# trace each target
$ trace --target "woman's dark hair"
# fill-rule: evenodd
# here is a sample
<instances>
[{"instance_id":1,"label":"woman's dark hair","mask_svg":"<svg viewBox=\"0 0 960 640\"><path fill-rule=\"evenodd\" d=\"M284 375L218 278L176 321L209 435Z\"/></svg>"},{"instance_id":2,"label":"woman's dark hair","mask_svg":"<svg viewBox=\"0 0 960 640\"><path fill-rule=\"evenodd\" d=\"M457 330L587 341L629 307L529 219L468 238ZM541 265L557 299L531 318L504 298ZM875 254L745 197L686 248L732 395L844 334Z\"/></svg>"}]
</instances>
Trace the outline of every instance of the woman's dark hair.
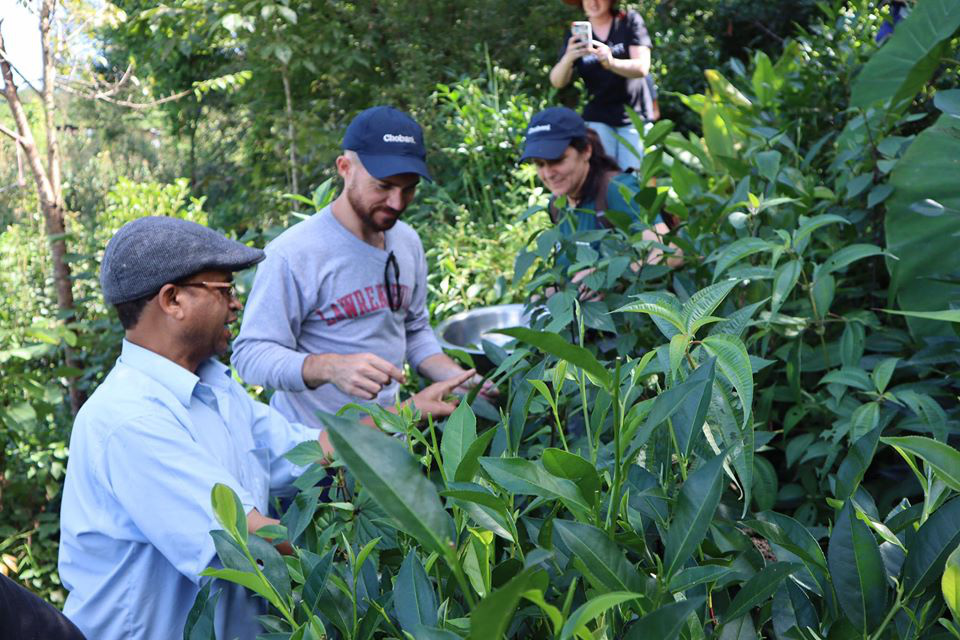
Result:
<instances>
[{"instance_id":1,"label":"woman's dark hair","mask_svg":"<svg viewBox=\"0 0 960 640\"><path fill-rule=\"evenodd\" d=\"M580 190L579 198L581 202L594 197L600 183L600 177L606 173L621 173L622 170L614 158L607 154L597 133L592 129L587 128L587 136L574 138L570 142L570 146L582 154L589 146L592 150L589 162L589 167L587 176Z\"/></svg>"}]
</instances>

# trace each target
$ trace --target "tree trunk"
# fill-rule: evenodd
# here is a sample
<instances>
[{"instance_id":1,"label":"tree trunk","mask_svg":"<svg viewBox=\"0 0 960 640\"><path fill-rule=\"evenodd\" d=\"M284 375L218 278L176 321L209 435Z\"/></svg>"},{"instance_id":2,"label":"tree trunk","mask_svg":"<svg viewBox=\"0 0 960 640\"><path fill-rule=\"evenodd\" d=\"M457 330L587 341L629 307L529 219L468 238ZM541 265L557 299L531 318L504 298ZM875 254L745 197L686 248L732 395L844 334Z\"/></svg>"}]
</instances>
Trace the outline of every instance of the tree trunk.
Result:
<instances>
[{"instance_id":1,"label":"tree trunk","mask_svg":"<svg viewBox=\"0 0 960 640\"><path fill-rule=\"evenodd\" d=\"M62 205L62 193L59 188L59 182L55 187L43 162L14 82L12 69L4 58L0 58L0 70L4 83L3 92L15 120L18 134L17 143L22 148L35 181L41 209L45 222L45 229L50 242L51 252L54 268L54 279L58 308L67 323L75 318L75 310L70 269L65 259L66 252L64 215ZM47 77L52 79L52 72L46 68L53 65L52 52L48 54L50 41L50 19L54 0L44 0L41 23L41 38L44 45L44 103L48 137L52 132L55 140L53 93L52 83L46 84ZM75 415L84 399L74 380L70 380L68 387L72 410ZM56 167L55 174L59 181L60 171L58 150L55 145L49 156L51 167ZM72 349L65 345L65 365L77 368L77 363ZM0 32L0 51L6 52L4 40ZM49 109L45 98L47 93L51 93Z\"/></svg>"},{"instance_id":2,"label":"tree trunk","mask_svg":"<svg viewBox=\"0 0 960 640\"><path fill-rule=\"evenodd\" d=\"M62 192L61 166L58 134L54 117L56 109L54 93L56 69L54 62L54 52L51 33L56 5L56 0L43 0L40 17L40 24L42 51L43 75L43 86L42 95L44 107L48 158L47 167L53 193L57 200L57 204L62 212L64 206Z\"/></svg>"},{"instance_id":3,"label":"tree trunk","mask_svg":"<svg viewBox=\"0 0 960 640\"><path fill-rule=\"evenodd\" d=\"M297 161L296 134L290 85L287 67L284 65L282 69L281 74L285 98L285 108L288 126L289 148L289 155L291 175L291 193L299 194L299 185Z\"/></svg>"}]
</instances>

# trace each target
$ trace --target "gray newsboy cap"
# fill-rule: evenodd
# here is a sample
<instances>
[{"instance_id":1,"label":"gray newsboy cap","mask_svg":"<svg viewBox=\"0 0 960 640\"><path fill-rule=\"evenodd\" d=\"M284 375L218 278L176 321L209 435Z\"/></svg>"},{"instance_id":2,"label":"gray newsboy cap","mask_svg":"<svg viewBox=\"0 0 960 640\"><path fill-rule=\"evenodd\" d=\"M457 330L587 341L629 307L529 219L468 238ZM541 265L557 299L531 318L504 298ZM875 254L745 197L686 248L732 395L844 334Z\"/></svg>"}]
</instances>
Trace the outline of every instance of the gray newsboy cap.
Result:
<instances>
[{"instance_id":1,"label":"gray newsboy cap","mask_svg":"<svg viewBox=\"0 0 960 640\"><path fill-rule=\"evenodd\" d=\"M233 272L254 265L265 258L264 251L248 247L202 225L182 219L159 216L150 216L137 219L126 224L117 231L106 247L101 266L100 281L106 303L113 305L138 299L156 292L165 284L175 282L200 271L215 270Z\"/></svg>"}]
</instances>

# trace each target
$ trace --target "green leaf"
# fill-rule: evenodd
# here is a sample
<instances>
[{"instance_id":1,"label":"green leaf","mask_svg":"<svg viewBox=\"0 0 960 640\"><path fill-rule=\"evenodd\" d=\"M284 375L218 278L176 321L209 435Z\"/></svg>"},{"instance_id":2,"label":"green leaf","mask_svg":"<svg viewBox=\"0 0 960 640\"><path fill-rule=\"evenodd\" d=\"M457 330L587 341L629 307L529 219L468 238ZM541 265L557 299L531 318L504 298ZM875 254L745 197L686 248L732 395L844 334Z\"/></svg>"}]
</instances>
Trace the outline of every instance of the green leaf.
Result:
<instances>
[{"instance_id":1,"label":"green leaf","mask_svg":"<svg viewBox=\"0 0 960 640\"><path fill-rule=\"evenodd\" d=\"M220 569L208 568L201 572L201 576L215 578L238 584L246 588L262 597L279 609L285 608L285 606L279 599L275 591L271 588L269 583L258 575L256 573L231 569Z\"/></svg>"},{"instance_id":2,"label":"green leaf","mask_svg":"<svg viewBox=\"0 0 960 640\"><path fill-rule=\"evenodd\" d=\"M721 621L725 624L745 614L755 607L760 606L772 597L784 579L801 568L799 563L775 562L765 567L759 572L753 576L742 586L724 614Z\"/></svg>"},{"instance_id":3,"label":"green leaf","mask_svg":"<svg viewBox=\"0 0 960 640\"><path fill-rule=\"evenodd\" d=\"M508 491L523 495L533 495L552 500L561 499L570 507L576 507L589 512L589 506L577 485L569 480L556 477L534 462L520 458L499 458L485 457L480 459L480 464L496 483Z\"/></svg>"},{"instance_id":4,"label":"green leaf","mask_svg":"<svg viewBox=\"0 0 960 640\"><path fill-rule=\"evenodd\" d=\"M960 491L960 452L948 445L923 436L906 436L898 437L881 438L881 442L908 452L922 458L948 486L956 491Z\"/></svg>"},{"instance_id":5,"label":"green leaf","mask_svg":"<svg viewBox=\"0 0 960 640\"><path fill-rule=\"evenodd\" d=\"M857 407L851 415L850 422L849 436L850 440L855 442L878 427L880 415L880 406L878 402L868 402Z\"/></svg>"},{"instance_id":6,"label":"green leaf","mask_svg":"<svg viewBox=\"0 0 960 640\"><path fill-rule=\"evenodd\" d=\"M586 576L597 589L615 591L644 592L644 586L640 572L628 560L623 550L601 530L586 524L559 519L554 521L554 534L558 535L573 555L580 559L587 571Z\"/></svg>"},{"instance_id":7,"label":"green leaf","mask_svg":"<svg viewBox=\"0 0 960 640\"><path fill-rule=\"evenodd\" d=\"M497 431L497 427L489 429L483 433L472 442L464 454L455 472L454 479L457 482L471 482L479 469L479 459L486 451L490 443Z\"/></svg>"},{"instance_id":8,"label":"green leaf","mask_svg":"<svg viewBox=\"0 0 960 640\"><path fill-rule=\"evenodd\" d=\"M780 638L798 637L796 630L791 633L792 629L800 630L808 628L819 629L820 625L816 610L803 590L791 581L788 580L780 586L774 596L772 607L772 615L775 637Z\"/></svg>"},{"instance_id":9,"label":"green leaf","mask_svg":"<svg viewBox=\"0 0 960 640\"><path fill-rule=\"evenodd\" d=\"M880 50L872 55L853 83L851 90L851 106L865 108L877 102L893 99L894 103L912 98L928 81L937 68L943 42L951 38L960 26L960 16L954 0L925 0L913 6L910 15L898 24L892 35Z\"/></svg>"},{"instance_id":10,"label":"green leaf","mask_svg":"<svg viewBox=\"0 0 960 640\"><path fill-rule=\"evenodd\" d=\"M484 598L470 614L470 640L489 640L500 639L506 631L509 624L524 592L529 590L538 570L530 567L514 577L501 587Z\"/></svg>"},{"instance_id":11,"label":"green leaf","mask_svg":"<svg viewBox=\"0 0 960 640\"><path fill-rule=\"evenodd\" d=\"M819 385L831 383L844 385L865 391L874 391L874 384L866 372L858 367L846 366L838 370L828 372L817 384Z\"/></svg>"},{"instance_id":12,"label":"green leaf","mask_svg":"<svg viewBox=\"0 0 960 640\"><path fill-rule=\"evenodd\" d=\"M450 490L441 492L442 496L452 499L454 503L468 513L475 522L482 527L511 542L515 541L510 529L511 515L502 498L498 497L479 485L467 483L453 483Z\"/></svg>"},{"instance_id":13,"label":"green leaf","mask_svg":"<svg viewBox=\"0 0 960 640\"><path fill-rule=\"evenodd\" d=\"M582 369L609 389L612 384L612 377L605 367L600 363L592 353L585 349L576 345L572 345L567 339L555 333L522 328L501 329L495 332L513 337L520 341L536 347L548 354L558 358Z\"/></svg>"},{"instance_id":14,"label":"green leaf","mask_svg":"<svg viewBox=\"0 0 960 640\"><path fill-rule=\"evenodd\" d=\"M834 494L839 500L843 501L853 496L861 482L866 471L873 459L881 433L881 428L875 428L857 440L838 469L836 477L836 489Z\"/></svg>"},{"instance_id":15,"label":"green leaf","mask_svg":"<svg viewBox=\"0 0 960 640\"><path fill-rule=\"evenodd\" d=\"M578 485L586 498L592 502L595 496L600 489L601 483L596 467L588 461L579 455L555 448L546 448L542 455L542 462L546 470L553 475L573 481Z\"/></svg>"},{"instance_id":16,"label":"green leaf","mask_svg":"<svg viewBox=\"0 0 960 640\"><path fill-rule=\"evenodd\" d=\"M298 466L308 466L326 458L324 451L316 439L302 442L286 453L284 455L289 461Z\"/></svg>"},{"instance_id":17,"label":"green leaf","mask_svg":"<svg viewBox=\"0 0 960 640\"><path fill-rule=\"evenodd\" d=\"M670 375L676 374L682 363L688 347L692 338L689 334L679 333L670 339L669 349Z\"/></svg>"},{"instance_id":18,"label":"green leaf","mask_svg":"<svg viewBox=\"0 0 960 640\"><path fill-rule=\"evenodd\" d=\"M850 224L846 218L835 214L822 214L802 221L793 235L793 246L797 247L801 246L803 241L815 231L825 226L832 224Z\"/></svg>"},{"instance_id":19,"label":"green leaf","mask_svg":"<svg viewBox=\"0 0 960 640\"><path fill-rule=\"evenodd\" d=\"M960 498L955 497L935 511L920 527L914 536L908 538L907 556L901 569L900 580L903 585L905 594L909 597L919 594L938 579L943 571L949 555L960 543Z\"/></svg>"},{"instance_id":20,"label":"green leaf","mask_svg":"<svg viewBox=\"0 0 960 640\"><path fill-rule=\"evenodd\" d=\"M845 246L827 258L820 266L818 272L818 276L832 273L849 265L856 261L870 257L883 254L884 252L881 248L871 244L854 244Z\"/></svg>"},{"instance_id":21,"label":"green leaf","mask_svg":"<svg viewBox=\"0 0 960 640\"><path fill-rule=\"evenodd\" d=\"M563 615L558 608L546 602L543 591L539 589L533 589L523 592L522 597L537 605L547 616L551 622L555 635L560 632L563 621Z\"/></svg>"},{"instance_id":22,"label":"green leaf","mask_svg":"<svg viewBox=\"0 0 960 640\"><path fill-rule=\"evenodd\" d=\"M209 594L213 581L207 581L200 590L190 611L184 626L183 640L216 640L215 615L219 599L222 594L222 590L217 590L211 599Z\"/></svg>"},{"instance_id":23,"label":"green leaf","mask_svg":"<svg viewBox=\"0 0 960 640\"><path fill-rule=\"evenodd\" d=\"M229 487L221 483L216 483L211 492L211 500L215 516L223 528L236 540L244 543L248 540L246 515L243 506L235 492Z\"/></svg>"},{"instance_id":24,"label":"green leaf","mask_svg":"<svg viewBox=\"0 0 960 640\"><path fill-rule=\"evenodd\" d=\"M637 593L615 591L597 596L589 600L574 611L563 626L560 636L560 640L568 640L576 634L581 632L589 634L586 624L592 621L609 609L622 603L640 597Z\"/></svg>"},{"instance_id":25,"label":"green leaf","mask_svg":"<svg viewBox=\"0 0 960 640\"><path fill-rule=\"evenodd\" d=\"M432 585L414 549L409 552L403 562L396 578L393 591L395 613L402 629L412 633L413 628L418 624L422 624L426 626L435 626L438 620L437 613L439 605Z\"/></svg>"},{"instance_id":26,"label":"green leaf","mask_svg":"<svg viewBox=\"0 0 960 640\"><path fill-rule=\"evenodd\" d=\"M715 260L717 264L714 270L713 279L717 280L727 269L746 257L758 253L772 250L773 246L770 242L759 238L751 237L739 239L728 245L712 256L708 261Z\"/></svg>"},{"instance_id":27,"label":"green leaf","mask_svg":"<svg viewBox=\"0 0 960 640\"><path fill-rule=\"evenodd\" d=\"M932 320L951 322L956 322L960 323L960 309L939 311L905 311L882 309L885 313Z\"/></svg>"},{"instance_id":28,"label":"green leaf","mask_svg":"<svg viewBox=\"0 0 960 640\"><path fill-rule=\"evenodd\" d=\"M686 568L680 571L670 580L668 590L672 593L676 593L683 592L695 586L709 582L714 582L734 571L730 567L719 565L704 565Z\"/></svg>"},{"instance_id":29,"label":"green leaf","mask_svg":"<svg viewBox=\"0 0 960 640\"><path fill-rule=\"evenodd\" d=\"M885 391L893 374L897 364L900 358L887 358L876 365L871 374L871 376L875 384L877 392L881 394Z\"/></svg>"},{"instance_id":30,"label":"green leaf","mask_svg":"<svg viewBox=\"0 0 960 640\"><path fill-rule=\"evenodd\" d=\"M454 529L452 518L443 508L434 484L424 476L422 466L398 440L383 433L343 418L326 414L320 417L327 427L338 457L344 461L350 471L367 489L375 501L396 523L400 528L415 538L427 549L445 557L452 553L450 545Z\"/></svg>"},{"instance_id":31,"label":"green leaf","mask_svg":"<svg viewBox=\"0 0 960 640\"><path fill-rule=\"evenodd\" d=\"M807 573L796 575L795 578L808 589L820 595L832 592L833 588L828 579L827 560L818 542L806 527L789 516L775 512L769 511L757 515L763 520L747 520L743 523L755 530L773 544L778 559L782 561L798 560L804 564Z\"/></svg>"},{"instance_id":32,"label":"green leaf","mask_svg":"<svg viewBox=\"0 0 960 640\"><path fill-rule=\"evenodd\" d=\"M715 358L696 369L686 381L669 388L656 397L643 428L639 430L631 443L632 448L642 447L653 433L654 429L683 409L684 420L674 425L678 436L682 441L683 450L688 451L694 435L702 426L710 400L714 376Z\"/></svg>"},{"instance_id":33,"label":"green leaf","mask_svg":"<svg viewBox=\"0 0 960 640\"><path fill-rule=\"evenodd\" d=\"M746 427L749 421L752 409L754 385L750 360L743 342L738 337L724 334L716 334L704 338L703 345L710 354L716 357L720 370L736 390L743 409L743 419L742 426Z\"/></svg>"},{"instance_id":34,"label":"green leaf","mask_svg":"<svg viewBox=\"0 0 960 640\"><path fill-rule=\"evenodd\" d=\"M684 328L683 320L680 314L674 309L661 302L652 302L638 301L627 304L613 312L629 312L644 313L663 320L667 322L679 332L683 332Z\"/></svg>"},{"instance_id":35,"label":"green leaf","mask_svg":"<svg viewBox=\"0 0 960 640\"><path fill-rule=\"evenodd\" d=\"M723 463L725 456L721 454L712 458L691 474L683 485L673 511L673 516L664 539L665 550L664 567L666 576L672 577L694 553L704 538L708 530L722 492Z\"/></svg>"},{"instance_id":36,"label":"green leaf","mask_svg":"<svg viewBox=\"0 0 960 640\"><path fill-rule=\"evenodd\" d=\"M711 315L722 302L734 287L738 284L738 280L730 280L725 282L714 284L698 291L683 305L681 315L685 333L692 335L694 332L693 325L701 319Z\"/></svg>"},{"instance_id":37,"label":"green leaf","mask_svg":"<svg viewBox=\"0 0 960 640\"><path fill-rule=\"evenodd\" d=\"M828 546L828 564L841 608L854 627L863 633L868 633L879 625L887 611L888 592L884 566L876 540L869 528L854 515L851 503L847 500L837 519Z\"/></svg>"},{"instance_id":38,"label":"green leaf","mask_svg":"<svg viewBox=\"0 0 960 640\"><path fill-rule=\"evenodd\" d=\"M442 439L440 447L447 479L453 479L461 462L468 452L470 447L476 439L476 418L468 402L461 402L447 420L444 426Z\"/></svg>"},{"instance_id":39,"label":"green leaf","mask_svg":"<svg viewBox=\"0 0 960 640\"><path fill-rule=\"evenodd\" d=\"M802 269L802 262L799 260L791 260L777 268L775 273L771 301L771 313L776 313L786 301L798 282Z\"/></svg>"},{"instance_id":40,"label":"green leaf","mask_svg":"<svg viewBox=\"0 0 960 640\"><path fill-rule=\"evenodd\" d=\"M960 271L960 252L956 251L957 235L960 231L960 216L919 217L912 207L917 200L932 199L949 209L960 210L960 195L953 179L960 170L960 119L943 114L934 125L924 130L914 139L891 173L890 180L896 191L885 203L886 215L883 224L887 251L892 255L885 260L891 277L888 295L890 302L896 295L897 307L906 311L911 332L916 336L954 335L953 327L928 320L957 320L957 315L925 319L910 315L916 312L935 312L950 309L956 297L956 284L937 278Z\"/></svg>"},{"instance_id":41,"label":"green leaf","mask_svg":"<svg viewBox=\"0 0 960 640\"><path fill-rule=\"evenodd\" d=\"M946 562L944 572L941 581L941 589L945 600L951 612L954 619L960 621L960 545L950 555Z\"/></svg>"},{"instance_id":42,"label":"green leaf","mask_svg":"<svg viewBox=\"0 0 960 640\"><path fill-rule=\"evenodd\" d=\"M334 558L337 548L335 547L320 558L306 576L306 579L301 592L303 601L311 611L315 610L318 606L320 600L323 596L327 582L333 567Z\"/></svg>"},{"instance_id":43,"label":"green leaf","mask_svg":"<svg viewBox=\"0 0 960 640\"><path fill-rule=\"evenodd\" d=\"M686 623L688 617L703 605L704 597L697 597L668 604L641 618L632 624L624 638L626 640L675 639L680 637L680 633Z\"/></svg>"}]
</instances>

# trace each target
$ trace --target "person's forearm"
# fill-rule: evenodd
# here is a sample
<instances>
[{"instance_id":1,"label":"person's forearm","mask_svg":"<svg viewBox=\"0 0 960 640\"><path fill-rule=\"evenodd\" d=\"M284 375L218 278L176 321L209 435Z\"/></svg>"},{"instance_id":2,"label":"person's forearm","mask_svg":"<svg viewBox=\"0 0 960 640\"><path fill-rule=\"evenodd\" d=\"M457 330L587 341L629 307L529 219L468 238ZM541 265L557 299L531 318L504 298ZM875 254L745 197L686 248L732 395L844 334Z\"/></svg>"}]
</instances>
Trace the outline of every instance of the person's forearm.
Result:
<instances>
[{"instance_id":1,"label":"person's forearm","mask_svg":"<svg viewBox=\"0 0 960 640\"><path fill-rule=\"evenodd\" d=\"M333 381L332 370L332 359L337 354L310 354L304 359L301 371L301 376L305 385L310 389L315 389L322 385Z\"/></svg>"},{"instance_id":2,"label":"person's forearm","mask_svg":"<svg viewBox=\"0 0 960 640\"><path fill-rule=\"evenodd\" d=\"M463 373L464 369L455 361L444 353L438 353L424 359L419 365L418 370L420 374L434 381L439 381L446 380Z\"/></svg>"},{"instance_id":3,"label":"person's forearm","mask_svg":"<svg viewBox=\"0 0 960 640\"><path fill-rule=\"evenodd\" d=\"M607 69L618 75L628 78L636 78L648 75L650 67L649 60L635 59L623 59L613 58Z\"/></svg>"},{"instance_id":4,"label":"person's forearm","mask_svg":"<svg viewBox=\"0 0 960 640\"><path fill-rule=\"evenodd\" d=\"M573 63L565 59L567 58L561 58L550 71L549 78L552 86L559 89L568 85L572 79L573 69Z\"/></svg>"}]
</instances>

